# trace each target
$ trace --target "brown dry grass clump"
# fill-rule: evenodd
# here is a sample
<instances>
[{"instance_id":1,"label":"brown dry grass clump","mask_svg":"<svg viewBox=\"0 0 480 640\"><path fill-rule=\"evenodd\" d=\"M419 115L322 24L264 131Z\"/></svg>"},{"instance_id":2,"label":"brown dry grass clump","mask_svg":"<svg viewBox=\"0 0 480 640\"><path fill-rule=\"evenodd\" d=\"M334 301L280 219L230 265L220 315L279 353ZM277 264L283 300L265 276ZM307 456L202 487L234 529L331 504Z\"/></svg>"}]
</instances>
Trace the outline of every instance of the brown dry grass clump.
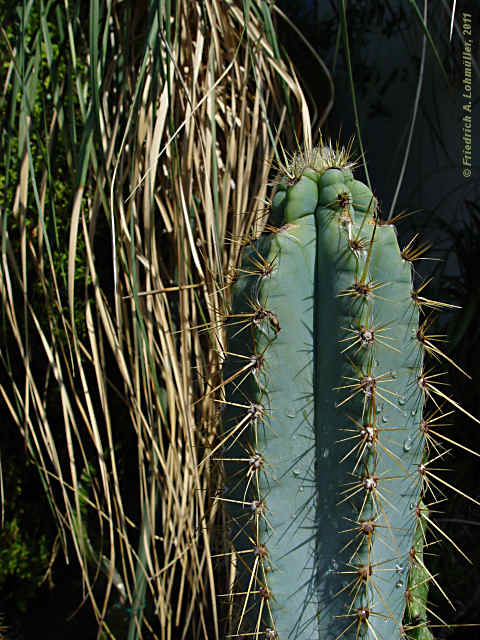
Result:
<instances>
[{"instance_id":1,"label":"brown dry grass clump","mask_svg":"<svg viewBox=\"0 0 480 640\"><path fill-rule=\"evenodd\" d=\"M77 557L84 577L85 597L91 601L104 637L114 637L111 616L114 605L130 609L121 637L139 638L149 627L157 638L221 638L222 623L216 594L231 582L228 563L215 566L212 558L224 538L219 503L212 500L222 481L212 459L200 464L219 437L219 405L212 390L221 384L222 320L228 308L228 283L242 244L263 229L272 163L282 163L282 147L294 149L298 138L310 146L311 133L305 99L292 69L280 56L268 1L234 2L177 0L135 4L107 0L88 4L55 2L19 8L22 29L1 32L7 51L2 99L4 130L1 299L5 330L1 358L4 371L0 392L40 472L59 528L62 547L67 558Z\"/></svg>"}]
</instances>

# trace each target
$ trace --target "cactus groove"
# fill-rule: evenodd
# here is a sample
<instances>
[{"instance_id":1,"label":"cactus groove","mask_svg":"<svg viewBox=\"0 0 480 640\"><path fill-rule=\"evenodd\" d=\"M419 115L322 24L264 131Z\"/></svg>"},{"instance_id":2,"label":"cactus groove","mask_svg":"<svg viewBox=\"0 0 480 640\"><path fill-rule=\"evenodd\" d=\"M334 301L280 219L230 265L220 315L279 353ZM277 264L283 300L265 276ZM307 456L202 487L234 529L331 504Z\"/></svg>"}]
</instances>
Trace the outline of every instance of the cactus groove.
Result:
<instances>
[{"instance_id":1,"label":"cactus groove","mask_svg":"<svg viewBox=\"0 0 480 640\"><path fill-rule=\"evenodd\" d=\"M425 391L423 368L424 347L418 333L422 305L413 293L412 264L400 252L394 226L379 222L376 200L367 186L354 179L347 152L321 147L293 159L289 172L278 185L272 204L269 231L245 249L232 295L232 313L228 318L223 453L226 476L224 499L230 516L237 580L231 587L229 637L310 640L335 640L339 638L399 639L405 637L430 638L424 618L429 575L423 567L423 543L425 532L421 499L425 489L425 432L422 420Z\"/></svg>"}]
</instances>

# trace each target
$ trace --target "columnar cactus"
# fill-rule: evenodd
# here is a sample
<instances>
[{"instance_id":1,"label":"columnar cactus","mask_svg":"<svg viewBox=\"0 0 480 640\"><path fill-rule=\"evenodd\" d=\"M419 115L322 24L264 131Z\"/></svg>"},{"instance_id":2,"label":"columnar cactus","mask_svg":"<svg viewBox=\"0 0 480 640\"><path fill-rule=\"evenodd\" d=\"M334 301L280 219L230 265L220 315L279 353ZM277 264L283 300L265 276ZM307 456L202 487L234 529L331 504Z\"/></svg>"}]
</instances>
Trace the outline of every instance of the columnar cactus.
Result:
<instances>
[{"instance_id":1,"label":"columnar cactus","mask_svg":"<svg viewBox=\"0 0 480 640\"><path fill-rule=\"evenodd\" d=\"M424 401L434 388L423 368L425 339L418 322L425 300L413 287L410 253L400 251L394 226L378 221L376 199L365 185L354 179L346 152L322 147L294 158L289 174L279 183L272 205L269 231L245 249L234 288L232 313L228 319L228 356L225 363L226 396L223 447L227 481L224 498L230 511L239 582L232 586L234 621L229 637L335 640L341 638L399 639L409 631L402 623L407 603L412 612L412 593L417 586L425 597L429 575L423 565L421 498L426 478ZM413 567L422 566L422 589L413 579ZM424 620L415 625L428 635Z\"/></svg>"}]
</instances>

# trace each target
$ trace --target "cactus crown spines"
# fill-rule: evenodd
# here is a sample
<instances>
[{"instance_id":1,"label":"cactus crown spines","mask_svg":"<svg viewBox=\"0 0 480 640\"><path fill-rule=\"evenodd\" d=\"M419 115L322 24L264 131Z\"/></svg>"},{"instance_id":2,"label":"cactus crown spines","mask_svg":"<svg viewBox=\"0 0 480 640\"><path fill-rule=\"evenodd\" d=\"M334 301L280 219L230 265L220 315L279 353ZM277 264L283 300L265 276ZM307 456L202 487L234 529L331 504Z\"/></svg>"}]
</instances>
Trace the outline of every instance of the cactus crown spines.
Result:
<instances>
[{"instance_id":1,"label":"cactus crown spines","mask_svg":"<svg viewBox=\"0 0 480 640\"><path fill-rule=\"evenodd\" d=\"M352 158L353 137L345 148L338 144L334 147L330 140L326 141L320 136L319 144L310 149L299 149L291 155L284 152L284 163L278 166L277 174L272 183L273 187L286 189L305 175L316 181L327 169L336 168L344 173L347 180L353 177L352 170L358 165L358 161Z\"/></svg>"},{"instance_id":2,"label":"cactus crown spines","mask_svg":"<svg viewBox=\"0 0 480 640\"><path fill-rule=\"evenodd\" d=\"M425 340L417 340L422 307L433 304L413 289L411 262L402 256L393 225L377 225L377 202L369 188L353 178L347 155L331 149L292 161L291 182L280 185L272 203L272 230L246 253L246 258L275 268L254 270L242 265L234 293L234 312L251 317L249 331L230 332L231 350L243 354L230 392L229 424L240 452L230 475L248 479L232 513L238 545L256 549L250 562L245 582L238 588L244 595L244 604L232 634L267 635L267 630L286 640L353 638L400 638L411 549L418 545L419 501L429 481L422 451L431 445L428 429L423 428L422 406L434 390L435 381L422 384ZM263 462L252 472L252 450ZM260 353L263 366L246 367ZM247 613L258 599L257 617L252 619ZM241 405L262 407L254 415ZM418 579L411 587L419 590Z\"/></svg>"},{"instance_id":3,"label":"cactus crown spines","mask_svg":"<svg viewBox=\"0 0 480 640\"><path fill-rule=\"evenodd\" d=\"M328 169L333 168L344 170L346 174L352 176L351 172L357 163L351 159L351 149L353 144L353 140L350 141L346 148L338 146L333 147L331 141L325 142L321 138L319 144L310 150L299 150L289 159L282 171L285 177L293 181L297 180L306 173L312 177L314 177L310 170L317 174L316 178Z\"/></svg>"}]
</instances>

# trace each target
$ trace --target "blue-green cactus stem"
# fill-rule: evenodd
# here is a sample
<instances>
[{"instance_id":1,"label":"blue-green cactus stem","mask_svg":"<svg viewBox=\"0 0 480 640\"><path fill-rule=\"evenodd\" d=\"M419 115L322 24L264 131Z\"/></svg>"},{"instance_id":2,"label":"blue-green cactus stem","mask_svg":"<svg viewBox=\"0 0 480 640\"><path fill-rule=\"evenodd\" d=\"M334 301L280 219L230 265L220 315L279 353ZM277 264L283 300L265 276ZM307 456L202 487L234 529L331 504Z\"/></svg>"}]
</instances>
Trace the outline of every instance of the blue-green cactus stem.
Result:
<instances>
[{"instance_id":1,"label":"blue-green cactus stem","mask_svg":"<svg viewBox=\"0 0 480 640\"><path fill-rule=\"evenodd\" d=\"M277 187L270 220L277 228L246 249L233 292L232 314L229 320L225 423L226 498L231 518L239 578L231 635L300 640L335 640L339 638L400 639L411 548L414 541L422 479L419 469L423 457L424 435L419 427L424 397L419 383L424 352L417 338L419 309L412 297L411 264L400 254L394 226L378 224L376 199L367 187L355 179L345 156L323 148L294 161L292 171Z\"/></svg>"}]
</instances>

